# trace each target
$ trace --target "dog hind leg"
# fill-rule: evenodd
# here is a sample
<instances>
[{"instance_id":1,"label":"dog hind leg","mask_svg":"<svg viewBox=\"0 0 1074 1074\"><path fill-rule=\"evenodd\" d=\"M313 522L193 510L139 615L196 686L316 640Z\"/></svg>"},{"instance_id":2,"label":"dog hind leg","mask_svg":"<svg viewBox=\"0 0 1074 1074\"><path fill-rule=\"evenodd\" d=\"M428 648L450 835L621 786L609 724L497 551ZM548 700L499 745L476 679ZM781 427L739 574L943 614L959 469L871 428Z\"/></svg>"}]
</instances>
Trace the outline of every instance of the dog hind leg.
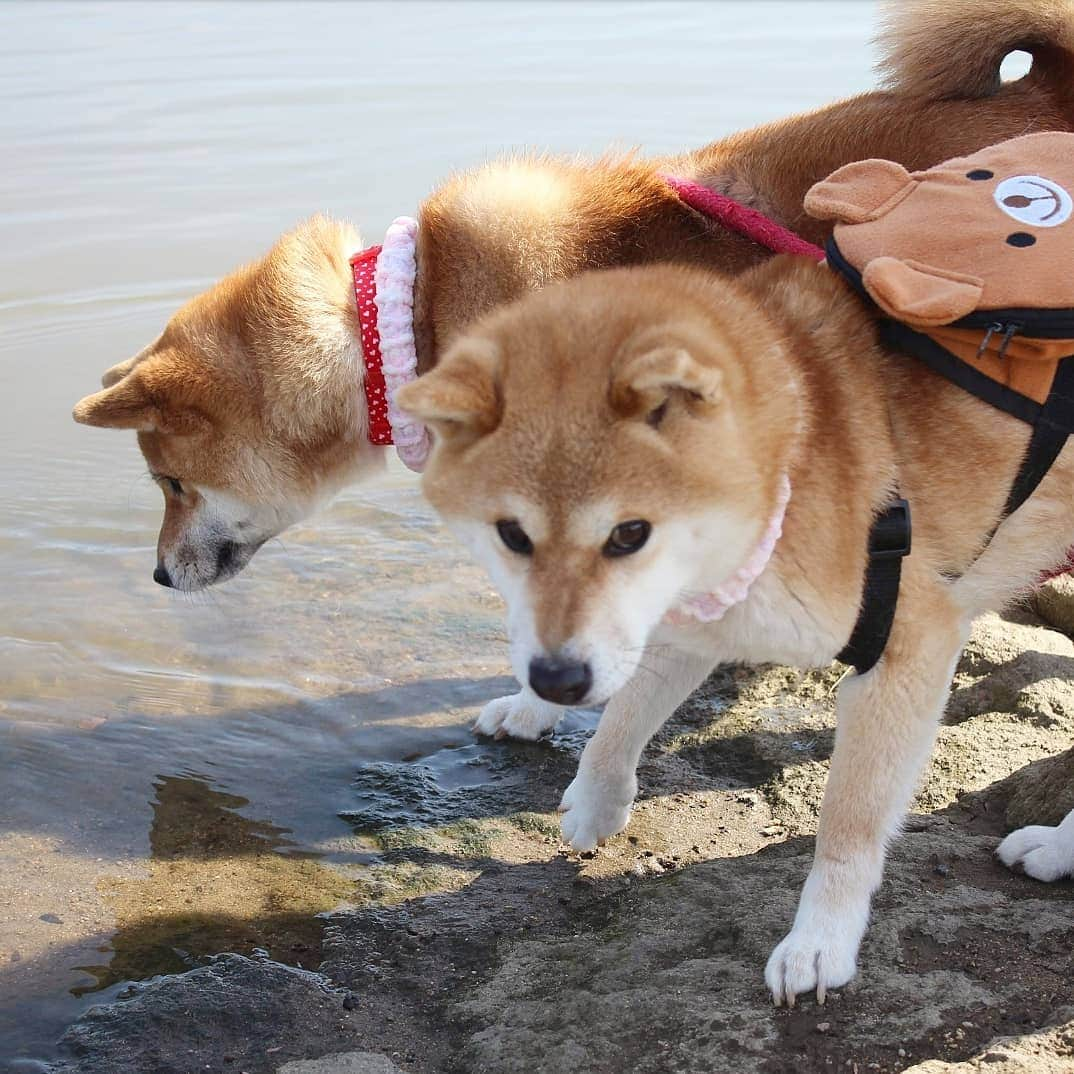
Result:
<instances>
[{"instance_id":1,"label":"dog hind leg","mask_svg":"<svg viewBox=\"0 0 1074 1074\"><path fill-rule=\"evenodd\" d=\"M819 822L813 864L803 889L792 930L772 952L764 976L776 1003L793 1005L796 994L816 989L818 1001L823 1003L826 990L847 983L856 973L857 952L867 927L871 896L881 881L886 844L897 832L921 772L930 753L956 661L968 631L965 621L945 585L907 563L892 634L882 660L868 673L849 677L838 692L835 748Z\"/></svg>"},{"instance_id":2,"label":"dog hind leg","mask_svg":"<svg viewBox=\"0 0 1074 1074\"><path fill-rule=\"evenodd\" d=\"M1001 842L996 852L1000 859L1009 867L1020 866L1026 874L1041 881L1052 882L1067 876L1074 876L1074 809L1056 827L1033 825L1015 830Z\"/></svg>"}]
</instances>

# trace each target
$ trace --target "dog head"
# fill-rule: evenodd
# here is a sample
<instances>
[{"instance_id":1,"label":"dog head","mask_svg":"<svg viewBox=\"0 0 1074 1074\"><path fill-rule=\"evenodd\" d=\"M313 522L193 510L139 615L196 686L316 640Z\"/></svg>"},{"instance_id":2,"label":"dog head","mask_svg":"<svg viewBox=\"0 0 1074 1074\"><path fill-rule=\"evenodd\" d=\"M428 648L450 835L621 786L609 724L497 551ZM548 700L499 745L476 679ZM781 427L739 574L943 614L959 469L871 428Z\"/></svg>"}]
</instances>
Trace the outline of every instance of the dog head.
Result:
<instances>
[{"instance_id":1,"label":"dog head","mask_svg":"<svg viewBox=\"0 0 1074 1074\"><path fill-rule=\"evenodd\" d=\"M423 481L426 496L487 569L508 603L513 670L541 696L561 704L598 704L619 689L639 667L650 633L686 592L715 588L742 564L766 527L796 420L794 391L763 384L781 355L779 336L743 292L694 269L662 267L595 272L544 289L486 316L454 343L434 370L399 392L399 405L432 426L437 442ZM759 353L772 356L769 363L750 360Z\"/></svg>"},{"instance_id":2,"label":"dog head","mask_svg":"<svg viewBox=\"0 0 1074 1074\"><path fill-rule=\"evenodd\" d=\"M871 160L847 165L808 191L804 204L811 216L836 220L835 237L842 255L862 272L862 283L876 303L893 318L921 327L946 325L974 311L1023 308L1052 309L1071 306L1069 274L1074 182L1074 134L1053 132L1025 135L913 175L891 161Z\"/></svg>"},{"instance_id":3,"label":"dog head","mask_svg":"<svg viewBox=\"0 0 1074 1074\"><path fill-rule=\"evenodd\" d=\"M74 410L75 420L89 425L135 430L149 470L163 491L165 506L154 579L177 589L196 590L234 576L266 541L306 515L360 470L374 466L381 455L365 438L366 410L360 379L360 355L347 256L359 247L353 230L318 217L283 238L264 259L234 273L178 311L158 339L134 357L106 371L102 390L80 401Z\"/></svg>"}]
</instances>

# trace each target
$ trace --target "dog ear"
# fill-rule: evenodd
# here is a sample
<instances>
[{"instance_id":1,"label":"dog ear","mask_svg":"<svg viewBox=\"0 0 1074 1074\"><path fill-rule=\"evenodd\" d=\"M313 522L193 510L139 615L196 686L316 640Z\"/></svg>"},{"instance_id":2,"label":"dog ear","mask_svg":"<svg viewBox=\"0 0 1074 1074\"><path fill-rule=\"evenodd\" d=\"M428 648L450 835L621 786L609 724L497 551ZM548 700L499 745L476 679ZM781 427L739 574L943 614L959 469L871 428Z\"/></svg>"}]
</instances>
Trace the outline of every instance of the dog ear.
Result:
<instances>
[{"instance_id":1,"label":"dog ear","mask_svg":"<svg viewBox=\"0 0 1074 1074\"><path fill-rule=\"evenodd\" d=\"M102 388L110 388L129 375L144 356L144 351L134 356L109 368L101 377Z\"/></svg>"},{"instance_id":2,"label":"dog ear","mask_svg":"<svg viewBox=\"0 0 1074 1074\"><path fill-rule=\"evenodd\" d=\"M397 390L395 401L400 410L432 427L443 437L463 434L476 438L491 432L499 422L501 402L494 371L497 352L489 345L469 341L447 352L435 368Z\"/></svg>"},{"instance_id":3,"label":"dog ear","mask_svg":"<svg viewBox=\"0 0 1074 1074\"><path fill-rule=\"evenodd\" d=\"M142 432L158 432L179 435L188 435L206 430L210 425L204 416L190 408L160 408L154 401L142 376L135 372L121 377L103 390L81 400L72 411L75 422L98 427L132 429Z\"/></svg>"},{"instance_id":4,"label":"dog ear","mask_svg":"<svg viewBox=\"0 0 1074 1074\"><path fill-rule=\"evenodd\" d=\"M885 312L898 320L921 326L932 326L948 324L972 312L980 301L984 282L979 278L891 257L879 257L870 262L863 273L863 282L870 295Z\"/></svg>"},{"instance_id":5,"label":"dog ear","mask_svg":"<svg viewBox=\"0 0 1074 1074\"><path fill-rule=\"evenodd\" d=\"M614 377L612 388L612 406L626 416L643 417L652 424L658 424L669 401L676 394L707 405L716 405L723 396L723 376L720 369L702 364L682 345L666 344L641 351L627 359Z\"/></svg>"},{"instance_id":6,"label":"dog ear","mask_svg":"<svg viewBox=\"0 0 1074 1074\"><path fill-rule=\"evenodd\" d=\"M807 193L804 200L804 208L809 215L819 219L832 219L839 223L857 224L877 219L893 208L917 186L917 182L903 166L888 160L873 159L851 163L841 167L826 179L815 184Z\"/></svg>"}]
</instances>

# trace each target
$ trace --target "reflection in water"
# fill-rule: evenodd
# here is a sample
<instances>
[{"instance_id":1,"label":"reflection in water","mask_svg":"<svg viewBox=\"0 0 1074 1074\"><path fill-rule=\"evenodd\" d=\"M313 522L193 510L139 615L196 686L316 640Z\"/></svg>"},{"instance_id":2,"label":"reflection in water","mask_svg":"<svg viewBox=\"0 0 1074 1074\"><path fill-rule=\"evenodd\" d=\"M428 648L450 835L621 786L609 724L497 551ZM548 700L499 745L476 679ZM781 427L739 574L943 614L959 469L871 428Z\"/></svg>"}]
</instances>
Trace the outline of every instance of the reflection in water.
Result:
<instances>
[{"instance_id":1,"label":"reflection in water","mask_svg":"<svg viewBox=\"0 0 1074 1074\"><path fill-rule=\"evenodd\" d=\"M337 907L351 895L354 886L341 873L320 863L313 854L297 852L288 830L238 813L248 800L216 789L208 777L187 774L158 777L150 836L151 859L147 878L102 880L101 887L114 910L119 928L105 949L113 954L107 965L76 967L95 978L94 984L71 989L76 996L104 989L119 981L144 979L159 974L183 971L201 957L227 951L248 953L261 948L277 961L314 969L319 964L322 924L314 915Z\"/></svg>"}]
</instances>

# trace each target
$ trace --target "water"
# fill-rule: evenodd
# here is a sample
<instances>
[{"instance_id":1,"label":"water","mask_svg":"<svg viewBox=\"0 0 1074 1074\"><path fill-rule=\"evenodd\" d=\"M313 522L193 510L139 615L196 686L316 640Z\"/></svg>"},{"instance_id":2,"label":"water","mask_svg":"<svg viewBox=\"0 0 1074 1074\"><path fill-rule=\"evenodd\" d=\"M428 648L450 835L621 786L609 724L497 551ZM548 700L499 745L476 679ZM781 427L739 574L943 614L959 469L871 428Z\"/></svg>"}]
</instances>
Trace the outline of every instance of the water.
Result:
<instances>
[{"instance_id":1,"label":"water","mask_svg":"<svg viewBox=\"0 0 1074 1074\"><path fill-rule=\"evenodd\" d=\"M360 869L366 852L337 814L356 805L351 783L358 764L417 760L469 742L466 726L480 704L509 687L498 602L437 526L403 471L342 497L319 518L266 547L239 579L198 599L185 600L151 583L161 495L148 483L132 436L74 426L68 412L105 369L151 339L175 307L304 216L321 209L355 220L371 243L449 172L509 149L677 151L868 87L873 6L867 3L511 3L495 4L0 4L0 458L0 1068L16 1056L47 1056L57 1032L89 1002L122 990L125 979L181 967L192 946L287 945L314 962L316 939L300 931L319 907L338 901L338 868ZM286 922L266 926L259 891L289 906ZM247 893L241 913L220 910L232 893Z\"/></svg>"}]
</instances>

